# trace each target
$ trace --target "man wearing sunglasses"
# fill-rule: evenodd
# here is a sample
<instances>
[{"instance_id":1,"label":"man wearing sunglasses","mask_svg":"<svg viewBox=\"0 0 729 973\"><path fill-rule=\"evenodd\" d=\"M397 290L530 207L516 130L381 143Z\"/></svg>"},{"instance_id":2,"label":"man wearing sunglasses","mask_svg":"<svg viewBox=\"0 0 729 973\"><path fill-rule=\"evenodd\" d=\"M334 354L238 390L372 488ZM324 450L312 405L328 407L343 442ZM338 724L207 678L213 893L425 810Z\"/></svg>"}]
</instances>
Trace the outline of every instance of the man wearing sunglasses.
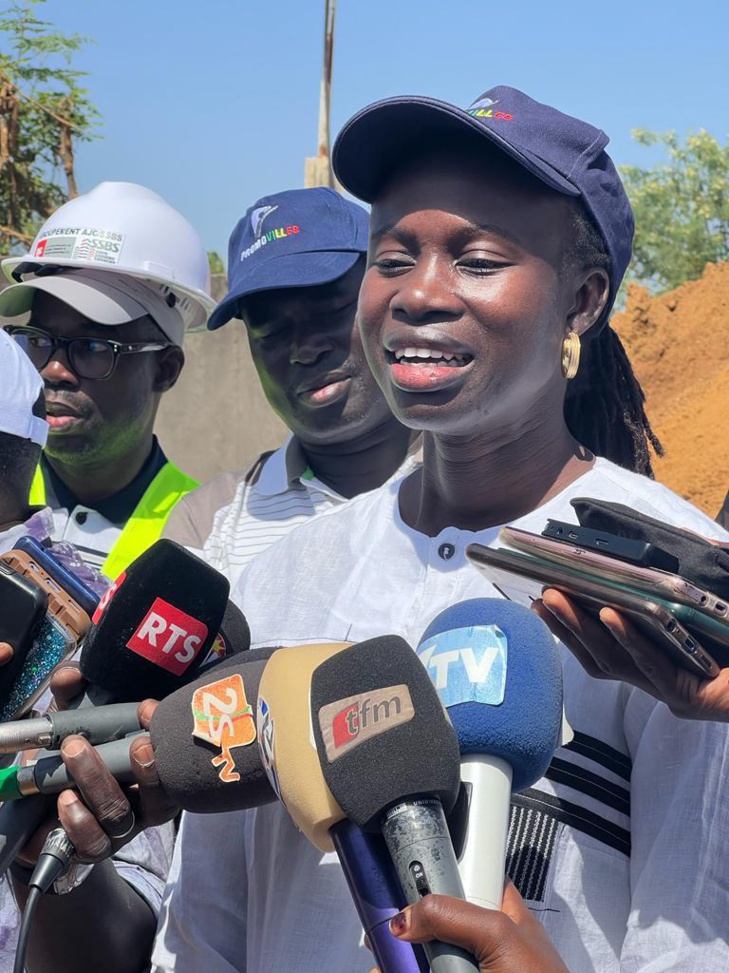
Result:
<instances>
[{"instance_id":1,"label":"man wearing sunglasses","mask_svg":"<svg viewBox=\"0 0 729 973\"><path fill-rule=\"evenodd\" d=\"M93 563L113 579L159 536L173 505L197 484L168 461L153 432L161 395L175 384L184 363L183 338L186 328L202 326L214 304L208 293L208 260L201 242L186 220L157 195L142 187L124 183L103 183L86 195L67 202L41 227L28 255L3 260L3 270L15 284L0 293L0 318L7 319L6 329L23 348L43 378L50 431L31 494L31 503L53 507L56 539L70 540Z\"/></svg>"}]
</instances>

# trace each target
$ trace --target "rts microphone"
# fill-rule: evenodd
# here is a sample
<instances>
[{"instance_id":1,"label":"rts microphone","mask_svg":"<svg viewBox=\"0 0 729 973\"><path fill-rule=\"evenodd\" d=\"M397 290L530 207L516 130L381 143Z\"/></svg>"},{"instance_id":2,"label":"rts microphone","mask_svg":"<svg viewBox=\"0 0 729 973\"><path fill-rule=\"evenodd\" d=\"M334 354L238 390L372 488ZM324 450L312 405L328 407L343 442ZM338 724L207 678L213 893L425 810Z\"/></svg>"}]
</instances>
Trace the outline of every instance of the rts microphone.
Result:
<instances>
[{"instance_id":1,"label":"rts microphone","mask_svg":"<svg viewBox=\"0 0 729 973\"><path fill-rule=\"evenodd\" d=\"M311 707L313 731L323 776L336 802L350 819L366 831L382 832L408 903L432 892L463 898L463 890L445 816L454 807L460 787L458 740L430 679L409 645L397 636L385 636L363 642L320 663L311 676ZM423 947L434 973L472 973L477 967L472 957L447 943L431 942Z\"/></svg>"},{"instance_id":2,"label":"rts microphone","mask_svg":"<svg viewBox=\"0 0 729 973\"><path fill-rule=\"evenodd\" d=\"M398 940L389 932L389 919L400 911L404 903L404 897L382 836L364 832L346 817L325 783L316 749L312 745L310 694L312 672L325 660L349 648L349 643L284 648L274 653L263 672L258 691L258 738L271 782L296 825L319 851L336 850L360 920L381 973L427 973L429 968L421 947Z\"/></svg>"},{"instance_id":3,"label":"rts microphone","mask_svg":"<svg viewBox=\"0 0 729 973\"><path fill-rule=\"evenodd\" d=\"M457 733L461 754L461 776L468 790L468 809L465 842L458 862L467 899L487 908L500 909L502 899L511 794L529 787L544 775L560 740L562 720L562 670L557 643L541 619L523 606L501 599L471 599L444 610L427 626L416 653L430 675Z\"/></svg>"},{"instance_id":4,"label":"rts microphone","mask_svg":"<svg viewBox=\"0 0 729 973\"><path fill-rule=\"evenodd\" d=\"M194 680L213 646L228 604L229 584L226 578L175 542L162 538L141 555L116 580L102 599L93 617L93 625L85 640L80 659L81 672L92 685L88 698L97 703L136 701L140 699L140 686L145 686L145 695L157 699L164 698L184 683Z\"/></svg>"}]
</instances>

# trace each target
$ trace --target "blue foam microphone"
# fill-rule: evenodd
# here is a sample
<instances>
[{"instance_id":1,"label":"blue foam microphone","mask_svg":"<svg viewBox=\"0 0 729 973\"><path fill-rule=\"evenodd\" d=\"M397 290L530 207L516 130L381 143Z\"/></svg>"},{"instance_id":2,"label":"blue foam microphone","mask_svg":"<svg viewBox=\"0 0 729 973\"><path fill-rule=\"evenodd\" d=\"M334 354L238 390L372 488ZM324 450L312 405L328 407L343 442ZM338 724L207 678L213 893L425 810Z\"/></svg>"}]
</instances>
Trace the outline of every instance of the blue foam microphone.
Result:
<instances>
[{"instance_id":1,"label":"blue foam microphone","mask_svg":"<svg viewBox=\"0 0 729 973\"><path fill-rule=\"evenodd\" d=\"M557 644L545 624L532 612L515 603L500 599L470 599L444 610L427 626L416 652L427 669L457 733L461 755L461 776L469 792L468 823L459 865L466 898L486 908L500 909L502 898L511 793L525 789L544 776L561 737L563 695L561 662Z\"/></svg>"}]
</instances>

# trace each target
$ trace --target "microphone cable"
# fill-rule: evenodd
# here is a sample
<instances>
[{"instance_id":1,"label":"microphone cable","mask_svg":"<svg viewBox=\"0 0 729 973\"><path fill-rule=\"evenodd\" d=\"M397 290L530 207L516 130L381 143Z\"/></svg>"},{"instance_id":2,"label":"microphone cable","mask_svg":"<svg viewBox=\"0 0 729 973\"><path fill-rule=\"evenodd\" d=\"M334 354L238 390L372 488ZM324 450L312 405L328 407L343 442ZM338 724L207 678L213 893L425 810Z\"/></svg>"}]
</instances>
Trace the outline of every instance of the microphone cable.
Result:
<instances>
[{"instance_id":1,"label":"microphone cable","mask_svg":"<svg viewBox=\"0 0 729 973\"><path fill-rule=\"evenodd\" d=\"M70 868L75 852L74 846L63 828L58 827L48 834L37 863L28 884L29 892L22 915L14 962L13 973L25 973L25 959L33 916L42 895Z\"/></svg>"}]
</instances>

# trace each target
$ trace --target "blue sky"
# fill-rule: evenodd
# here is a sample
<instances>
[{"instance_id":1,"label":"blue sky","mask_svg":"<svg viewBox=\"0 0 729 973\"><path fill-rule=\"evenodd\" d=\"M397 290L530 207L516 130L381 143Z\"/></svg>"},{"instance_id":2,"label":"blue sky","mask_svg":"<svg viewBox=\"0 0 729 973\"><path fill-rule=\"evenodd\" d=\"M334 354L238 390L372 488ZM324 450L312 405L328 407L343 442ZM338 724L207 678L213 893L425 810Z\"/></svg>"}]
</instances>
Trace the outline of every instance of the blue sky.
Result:
<instances>
[{"instance_id":1,"label":"blue sky","mask_svg":"<svg viewBox=\"0 0 729 973\"><path fill-rule=\"evenodd\" d=\"M199 231L207 248L225 255L228 235L238 217L260 195L303 185L304 158L315 154L322 52L323 0L48 0L37 12L65 31L83 33L95 39L74 62L89 73L87 87L103 117L102 138L77 149L77 174L82 192L105 179L137 181L159 192L186 215ZM383 96L408 93L430 94L465 106L493 84L509 84L603 128L611 138L610 152L617 163L651 163L650 154L630 140L633 127L685 132L706 128L723 142L727 137L729 92L726 57L729 17L727 0L591 2L518 0L498 4L475 0L338 0L332 115L332 133L360 107Z\"/></svg>"}]
</instances>

